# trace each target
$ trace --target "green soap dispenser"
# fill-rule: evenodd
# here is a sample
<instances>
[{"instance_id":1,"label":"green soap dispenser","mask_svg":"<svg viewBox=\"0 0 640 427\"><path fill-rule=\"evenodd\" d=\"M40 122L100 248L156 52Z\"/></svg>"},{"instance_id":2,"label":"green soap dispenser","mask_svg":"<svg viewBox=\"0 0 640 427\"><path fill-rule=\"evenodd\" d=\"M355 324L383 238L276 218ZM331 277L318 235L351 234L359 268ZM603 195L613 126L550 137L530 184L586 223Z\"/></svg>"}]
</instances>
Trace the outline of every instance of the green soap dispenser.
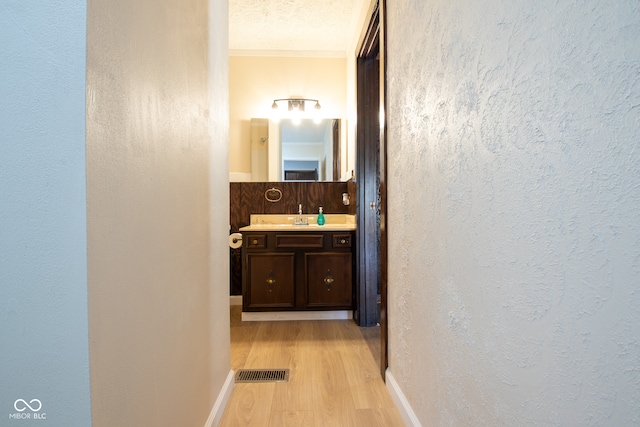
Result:
<instances>
[{"instance_id":1,"label":"green soap dispenser","mask_svg":"<svg viewBox=\"0 0 640 427\"><path fill-rule=\"evenodd\" d=\"M321 207L319 207L319 212L317 216L317 223L320 227L321 226L325 224L325 218L323 212L323 208Z\"/></svg>"}]
</instances>

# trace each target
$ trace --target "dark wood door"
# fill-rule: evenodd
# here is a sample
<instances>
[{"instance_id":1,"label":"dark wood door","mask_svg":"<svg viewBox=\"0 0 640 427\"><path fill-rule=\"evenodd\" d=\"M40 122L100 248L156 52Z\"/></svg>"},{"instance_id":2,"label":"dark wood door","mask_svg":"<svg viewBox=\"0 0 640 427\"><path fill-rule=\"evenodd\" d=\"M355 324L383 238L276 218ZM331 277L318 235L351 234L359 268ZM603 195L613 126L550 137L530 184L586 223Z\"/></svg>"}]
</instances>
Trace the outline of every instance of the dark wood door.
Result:
<instances>
[{"instance_id":1,"label":"dark wood door","mask_svg":"<svg viewBox=\"0 0 640 427\"><path fill-rule=\"evenodd\" d=\"M379 191L380 145L380 97L379 93L380 79L380 63L378 55L379 33L379 22L377 12L372 18L357 64L357 110L358 114L357 125L357 168L356 172L357 188L357 276L358 287L356 321L361 326L375 326L378 322L378 297L380 289L380 195Z\"/></svg>"},{"instance_id":2,"label":"dark wood door","mask_svg":"<svg viewBox=\"0 0 640 427\"><path fill-rule=\"evenodd\" d=\"M359 232L357 248L358 258L358 324L362 326L374 325L374 319L380 324L381 340L381 351L380 368L383 379L388 365L387 350L387 249L386 222L386 156L387 148L385 114L386 98L386 77L385 0L381 0L374 10L361 47L357 64L358 112L357 143L358 179L358 228Z\"/></svg>"},{"instance_id":3,"label":"dark wood door","mask_svg":"<svg viewBox=\"0 0 640 427\"><path fill-rule=\"evenodd\" d=\"M244 309L291 308L295 306L295 253L259 253L246 255L246 267L245 271L247 284L243 298Z\"/></svg>"},{"instance_id":4,"label":"dark wood door","mask_svg":"<svg viewBox=\"0 0 640 427\"><path fill-rule=\"evenodd\" d=\"M351 253L305 253L305 280L307 299L306 308L322 307L325 308L350 308L352 304L353 285L351 271L352 258Z\"/></svg>"}]
</instances>

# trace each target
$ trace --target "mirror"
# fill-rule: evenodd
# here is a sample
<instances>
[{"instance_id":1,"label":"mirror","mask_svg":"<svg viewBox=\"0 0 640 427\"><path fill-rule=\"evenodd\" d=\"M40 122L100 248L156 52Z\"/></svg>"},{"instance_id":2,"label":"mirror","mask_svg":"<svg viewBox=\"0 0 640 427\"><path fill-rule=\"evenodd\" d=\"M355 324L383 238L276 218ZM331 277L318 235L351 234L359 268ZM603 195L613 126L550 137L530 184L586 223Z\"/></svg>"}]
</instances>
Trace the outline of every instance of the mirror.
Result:
<instances>
[{"instance_id":1,"label":"mirror","mask_svg":"<svg viewBox=\"0 0 640 427\"><path fill-rule=\"evenodd\" d=\"M255 182L277 181L341 181L342 135L342 121L338 119L323 119L319 120L307 119L294 120L290 119L273 120L258 118L252 118L251 123L251 180Z\"/></svg>"}]
</instances>

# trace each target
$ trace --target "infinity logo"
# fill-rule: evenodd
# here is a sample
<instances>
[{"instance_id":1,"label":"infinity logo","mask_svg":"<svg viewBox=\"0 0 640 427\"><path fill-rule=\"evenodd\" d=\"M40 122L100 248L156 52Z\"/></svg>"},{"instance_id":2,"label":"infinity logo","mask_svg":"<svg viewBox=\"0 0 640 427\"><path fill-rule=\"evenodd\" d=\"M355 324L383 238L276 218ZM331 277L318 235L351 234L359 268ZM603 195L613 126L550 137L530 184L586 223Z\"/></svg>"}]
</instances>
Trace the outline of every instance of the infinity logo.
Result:
<instances>
[{"instance_id":1,"label":"infinity logo","mask_svg":"<svg viewBox=\"0 0 640 427\"><path fill-rule=\"evenodd\" d=\"M19 399L14 402L14 407L16 411L21 412L25 411L28 407L32 412L38 412L42 408L42 404L40 400L36 399L32 399L28 404L24 399ZM32 404L33 406L29 405Z\"/></svg>"}]
</instances>

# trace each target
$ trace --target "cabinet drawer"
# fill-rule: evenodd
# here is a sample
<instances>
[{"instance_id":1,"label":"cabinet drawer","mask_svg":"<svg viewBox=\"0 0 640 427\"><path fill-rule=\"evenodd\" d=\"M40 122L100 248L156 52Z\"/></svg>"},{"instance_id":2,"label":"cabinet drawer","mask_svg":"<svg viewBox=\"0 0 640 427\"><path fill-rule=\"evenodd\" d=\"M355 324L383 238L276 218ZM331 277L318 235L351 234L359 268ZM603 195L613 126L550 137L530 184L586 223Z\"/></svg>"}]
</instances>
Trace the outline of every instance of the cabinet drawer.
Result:
<instances>
[{"instance_id":1,"label":"cabinet drawer","mask_svg":"<svg viewBox=\"0 0 640 427\"><path fill-rule=\"evenodd\" d=\"M262 249L266 248L266 235L264 234L249 234L251 235L247 235L246 240L247 244L247 248L254 249Z\"/></svg>"},{"instance_id":2,"label":"cabinet drawer","mask_svg":"<svg viewBox=\"0 0 640 427\"><path fill-rule=\"evenodd\" d=\"M324 236L322 233L315 233L306 235L298 234L294 235L290 234L279 234L275 236L275 248L323 248Z\"/></svg>"},{"instance_id":3,"label":"cabinet drawer","mask_svg":"<svg viewBox=\"0 0 640 427\"><path fill-rule=\"evenodd\" d=\"M332 244L333 248L350 248L351 246L351 234L333 234L332 237Z\"/></svg>"}]
</instances>

